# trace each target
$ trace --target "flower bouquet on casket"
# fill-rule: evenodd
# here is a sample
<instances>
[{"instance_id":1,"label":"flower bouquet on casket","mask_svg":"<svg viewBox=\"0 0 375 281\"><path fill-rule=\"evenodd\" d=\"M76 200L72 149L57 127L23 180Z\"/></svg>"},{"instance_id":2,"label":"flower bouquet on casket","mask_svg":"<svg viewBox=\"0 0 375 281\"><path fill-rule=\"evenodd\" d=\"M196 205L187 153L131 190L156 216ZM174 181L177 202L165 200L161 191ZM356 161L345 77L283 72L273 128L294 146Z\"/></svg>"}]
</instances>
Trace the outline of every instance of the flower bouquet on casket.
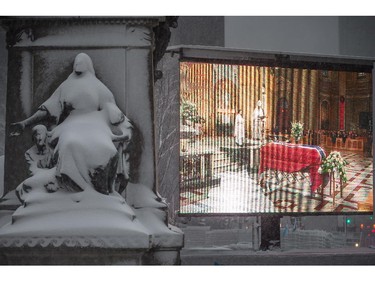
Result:
<instances>
[{"instance_id":1,"label":"flower bouquet on casket","mask_svg":"<svg viewBox=\"0 0 375 281\"><path fill-rule=\"evenodd\" d=\"M344 184L347 180L346 170L345 166L349 163L341 156L340 152L336 151L332 151L325 159L324 158L320 167L319 171L321 174L330 173L335 173L340 179Z\"/></svg>"},{"instance_id":2,"label":"flower bouquet on casket","mask_svg":"<svg viewBox=\"0 0 375 281\"><path fill-rule=\"evenodd\" d=\"M303 123L299 122L292 122L291 125L291 134L295 140L295 142L298 142L302 136L303 134L303 127L304 127Z\"/></svg>"}]
</instances>

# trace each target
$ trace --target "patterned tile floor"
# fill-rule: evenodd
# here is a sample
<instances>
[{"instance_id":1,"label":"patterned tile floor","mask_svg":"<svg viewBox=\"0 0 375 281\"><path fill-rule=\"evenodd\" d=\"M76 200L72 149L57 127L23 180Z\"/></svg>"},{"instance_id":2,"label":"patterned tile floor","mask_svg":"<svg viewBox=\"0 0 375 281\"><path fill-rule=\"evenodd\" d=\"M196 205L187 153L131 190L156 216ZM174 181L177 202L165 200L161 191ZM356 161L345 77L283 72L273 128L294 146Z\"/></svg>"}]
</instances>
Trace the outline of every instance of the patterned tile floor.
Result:
<instances>
[{"instance_id":1,"label":"patterned tile floor","mask_svg":"<svg viewBox=\"0 0 375 281\"><path fill-rule=\"evenodd\" d=\"M330 195L328 184L324 190L323 201L319 192L311 195L308 180L300 177L297 182L290 176L277 180L273 172L268 173L265 181L266 189L259 186L256 174L249 174L244 170L236 172L224 172L218 175L221 179L220 184L215 186L206 188L185 190L180 195L180 213L200 213L204 214L215 213L243 213L306 212L312 213L317 212L343 212L372 211L373 166L372 158L365 157L361 154L348 151L341 151L341 153L348 162L347 171L348 182L343 189L343 195L341 199L339 190L335 190L335 203Z\"/></svg>"},{"instance_id":2,"label":"patterned tile floor","mask_svg":"<svg viewBox=\"0 0 375 281\"><path fill-rule=\"evenodd\" d=\"M257 183L256 178L251 178L244 169L242 172L224 172L220 174L221 180L219 185L209 188L208 192L204 192L203 189L197 190L200 196L196 196L196 194L193 190L181 193L181 202L180 213L244 213L269 212L274 212L274 208L272 203L264 194L261 187Z\"/></svg>"}]
</instances>

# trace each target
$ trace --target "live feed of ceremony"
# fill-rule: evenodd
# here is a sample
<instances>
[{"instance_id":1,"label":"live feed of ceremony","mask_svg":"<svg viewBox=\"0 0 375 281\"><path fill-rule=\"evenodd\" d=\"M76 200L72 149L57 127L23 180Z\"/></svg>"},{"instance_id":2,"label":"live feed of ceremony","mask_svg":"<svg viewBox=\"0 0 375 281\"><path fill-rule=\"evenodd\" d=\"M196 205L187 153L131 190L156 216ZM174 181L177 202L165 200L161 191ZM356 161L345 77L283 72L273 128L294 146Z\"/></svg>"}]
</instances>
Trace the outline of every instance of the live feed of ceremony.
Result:
<instances>
[{"instance_id":1,"label":"live feed of ceremony","mask_svg":"<svg viewBox=\"0 0 375 281\"><path fill-rule=\"evenodd\" d=\"M373 211L372 168L372 74L364 72L315 69L311 68L283 67L185 61L180 64L180 214L300 213L348 213L369 212Z\"/></svg>"}]
</instances>

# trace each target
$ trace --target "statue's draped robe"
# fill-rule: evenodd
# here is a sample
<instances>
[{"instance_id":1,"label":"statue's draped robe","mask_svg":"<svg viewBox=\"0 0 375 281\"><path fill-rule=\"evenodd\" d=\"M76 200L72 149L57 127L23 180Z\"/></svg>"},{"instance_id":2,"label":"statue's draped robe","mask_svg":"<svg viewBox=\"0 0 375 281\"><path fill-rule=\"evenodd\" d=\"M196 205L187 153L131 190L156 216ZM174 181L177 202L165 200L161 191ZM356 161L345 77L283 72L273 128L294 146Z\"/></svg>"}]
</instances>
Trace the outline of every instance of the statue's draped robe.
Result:
<instances>
[{"instance_id":1,"label":"statue's draped robe","mask_svg":"<svg viewBox=\"0 0 375 281\"><path fill-rule=\"evenodd\" d=\"M122 124L128 121L116 105L113 95L105 85L97 79L93 71L91 59L87 56L82 59L86 66L79 76L74 71L40 107L41 110L47 111L50 116L55 118L57 126L52 130L50 142L54 149L54 157L57 161L56 170L56 178L62 187L72 190L84 190L88 188L94 188L99 192L107 194L112 191L118 158L117 149L113 142L113 135L112 130L119 131L123 134L128 132L123 132L128 128Z\"/></svg>"}]
</instances>

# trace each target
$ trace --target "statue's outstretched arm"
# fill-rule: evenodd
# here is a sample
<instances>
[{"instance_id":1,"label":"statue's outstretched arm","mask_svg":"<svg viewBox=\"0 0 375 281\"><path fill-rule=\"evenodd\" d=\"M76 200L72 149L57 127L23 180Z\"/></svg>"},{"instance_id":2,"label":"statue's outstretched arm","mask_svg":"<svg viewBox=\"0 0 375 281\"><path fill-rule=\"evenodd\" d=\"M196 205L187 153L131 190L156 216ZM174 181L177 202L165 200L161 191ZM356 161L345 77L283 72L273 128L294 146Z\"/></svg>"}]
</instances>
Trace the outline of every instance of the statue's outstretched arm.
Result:
<instances>
[{"instance_id":1,"label":"statue's outstretched arm","mask_svg":"<svg viewBox=\"0 0 375 281\"><path fill-rule=\"evenodd\" d=\"M48 112L44 110L40 109L37 111L34 114L28 118L24 120L19 122L13 123L10 125L11 131L10 136L17 136L23 133L24 129L27 127L35 124L46 119L48 115Z\"/></svg>"}]
</instances>

